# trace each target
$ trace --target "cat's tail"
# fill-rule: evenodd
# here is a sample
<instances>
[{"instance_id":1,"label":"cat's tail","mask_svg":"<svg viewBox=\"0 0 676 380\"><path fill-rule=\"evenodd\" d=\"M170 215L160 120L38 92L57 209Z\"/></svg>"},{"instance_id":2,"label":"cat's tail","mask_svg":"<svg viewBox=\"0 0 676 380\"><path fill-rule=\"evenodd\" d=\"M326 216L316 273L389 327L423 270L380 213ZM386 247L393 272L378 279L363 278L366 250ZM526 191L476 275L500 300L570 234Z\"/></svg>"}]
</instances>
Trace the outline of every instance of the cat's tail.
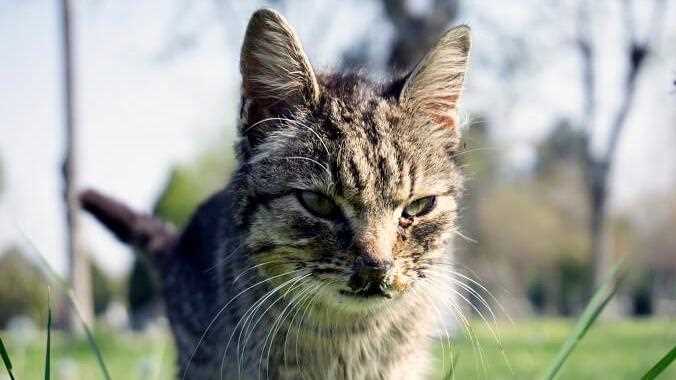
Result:
<instances>
[{"instance_id":1,"label":"cat's tail","mask_svg":"<svg viewBox=\"0 0 676 380\"><path fill-rule=\"evenodd\" d=\"M139 249L153 256L164 255L172 248L177 240L178 236L174 227L151 215L137 212L116 200L91 189L80 192L79 199L82 207L106 227L121 241Z\"/></svg>"}]
</instances>

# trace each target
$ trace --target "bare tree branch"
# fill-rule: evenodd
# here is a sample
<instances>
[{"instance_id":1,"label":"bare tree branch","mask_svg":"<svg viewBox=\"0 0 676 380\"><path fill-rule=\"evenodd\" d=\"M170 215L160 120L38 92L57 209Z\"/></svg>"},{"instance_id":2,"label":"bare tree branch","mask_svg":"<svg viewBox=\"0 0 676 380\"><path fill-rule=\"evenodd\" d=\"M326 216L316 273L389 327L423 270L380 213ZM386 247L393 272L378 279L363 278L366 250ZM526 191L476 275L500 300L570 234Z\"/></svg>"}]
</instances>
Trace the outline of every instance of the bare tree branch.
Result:
<instances>
[{"instance_id":1,"label":"bare tree branch","mask_svg":"<svg viewBox=\"0 0 676 380\"><path fill-rule=\"evenodd\" d=\"M582 79L584 103L583 118L588 128L593 123L597 106L596 99L595 58L593 52L593 47L591 37L588 3L585 2L578 10L578 33L576 41L580 53L582 64Z\"/></svg>"},{"instance_id":2,"label":"bare tree branch","mask_svg":"<svg viewBox=\"0 0 676 380\"><path fill-rule=\"evenodd\" d=\"M626 120L634 102L635 98L638 77L645 64L647 58L652 50L652 45L657 41L649 37L659 37L659 32L662 28L661 21L662 21L666 3L662 0L656 0L653 10L653 17L652 32L650 36L642 41L636 34L634 23L634 19L631 14L632 12L630 1L625 0L624 4L625 22L625 26L628 32L629 46L629 68L625 78L624 95L617 113L612 124L606 152L603 159L610 166L612 162L619 143L620 138L626 124Z\"/></svg>"}]
</instances>

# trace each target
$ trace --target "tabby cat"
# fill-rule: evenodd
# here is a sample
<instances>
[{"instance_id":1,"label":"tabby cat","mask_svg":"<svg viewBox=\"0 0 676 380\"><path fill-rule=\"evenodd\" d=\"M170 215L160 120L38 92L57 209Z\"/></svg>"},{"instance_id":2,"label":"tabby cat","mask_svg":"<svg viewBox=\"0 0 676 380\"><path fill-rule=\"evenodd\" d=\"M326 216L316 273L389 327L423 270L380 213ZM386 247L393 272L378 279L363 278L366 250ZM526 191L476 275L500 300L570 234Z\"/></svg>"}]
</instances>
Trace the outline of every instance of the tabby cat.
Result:
<instances>
[{"instance_id":1,"label":"tabby cat","mask_svg":"<svg viewBox=\"0 0 676 380\"><path fill-rule=\"evenodd\" d=\"M431 340L451 295L451 241L456 229L457 201L463 184L457 156L460 146L457 111L470 51L469 27L461 26L448 31L408 75L379 84L357 73L315 73L294 31L279 13L265 9L257 11L249 22L241 54L242 98L237 149L239 165L228 186L201 205L184 231L180 234L152 216L136 213L119 202L91 190L81 194L82 206L108 227L121 240L145 250L161 281L167 312L178 349L180 379L421 379L429 376Z\"/></svg>"}]
</instances>

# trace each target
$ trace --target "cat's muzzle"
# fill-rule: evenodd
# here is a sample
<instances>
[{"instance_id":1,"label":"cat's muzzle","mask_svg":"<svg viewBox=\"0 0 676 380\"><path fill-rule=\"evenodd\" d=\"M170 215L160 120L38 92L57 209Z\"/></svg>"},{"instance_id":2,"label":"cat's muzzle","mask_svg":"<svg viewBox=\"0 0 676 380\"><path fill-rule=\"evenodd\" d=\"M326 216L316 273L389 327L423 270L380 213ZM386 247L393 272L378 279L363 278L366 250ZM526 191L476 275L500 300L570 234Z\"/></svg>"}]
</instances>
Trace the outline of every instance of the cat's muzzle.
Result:
<instances>
[{"instance_id":1,"label":"cat's muzzle","mask_svg":"<svg viewBox=\"0 0 676 380\"><path fill-rule=\"evenodd\" d=\"M352 291L347 293L354 296L367 297L377 296L391 298L391 270L393 266L392 262L388 260L374 260L364 256L356 257L353 267L353 272L348 284Z\"/></svg>"}]
</instances>

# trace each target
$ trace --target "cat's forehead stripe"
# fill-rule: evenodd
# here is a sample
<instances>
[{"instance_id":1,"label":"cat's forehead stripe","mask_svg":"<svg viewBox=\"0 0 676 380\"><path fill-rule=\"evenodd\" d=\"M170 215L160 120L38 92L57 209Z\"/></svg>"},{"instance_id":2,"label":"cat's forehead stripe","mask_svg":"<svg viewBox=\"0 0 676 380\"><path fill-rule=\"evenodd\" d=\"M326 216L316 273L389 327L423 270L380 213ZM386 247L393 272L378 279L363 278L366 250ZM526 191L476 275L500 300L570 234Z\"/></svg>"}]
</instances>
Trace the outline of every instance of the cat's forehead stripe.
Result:
<instances>
[{"instance_id":1,"label":"cat's forehead stripe","mask_svg":"<svg viewBox=\"0 0 676 380\"><path fill-rule=\"evenodd\" d=\"M405 180L407 169L404 163L404 153L394 137L392 132L393 126L391 122L397 118L392 113L391 106L383 99L371 99L357 116L351 117L350 121L333 127L342 129L348 138L341 142L341 153L336 157L339 180L342 184L341 188L348 198L358 198L362 201L373 205L396 204L403 202L408 196L410 191L410 181ZM333 107L338 112L341 107Z\"/></svg>"}]
</instances>

